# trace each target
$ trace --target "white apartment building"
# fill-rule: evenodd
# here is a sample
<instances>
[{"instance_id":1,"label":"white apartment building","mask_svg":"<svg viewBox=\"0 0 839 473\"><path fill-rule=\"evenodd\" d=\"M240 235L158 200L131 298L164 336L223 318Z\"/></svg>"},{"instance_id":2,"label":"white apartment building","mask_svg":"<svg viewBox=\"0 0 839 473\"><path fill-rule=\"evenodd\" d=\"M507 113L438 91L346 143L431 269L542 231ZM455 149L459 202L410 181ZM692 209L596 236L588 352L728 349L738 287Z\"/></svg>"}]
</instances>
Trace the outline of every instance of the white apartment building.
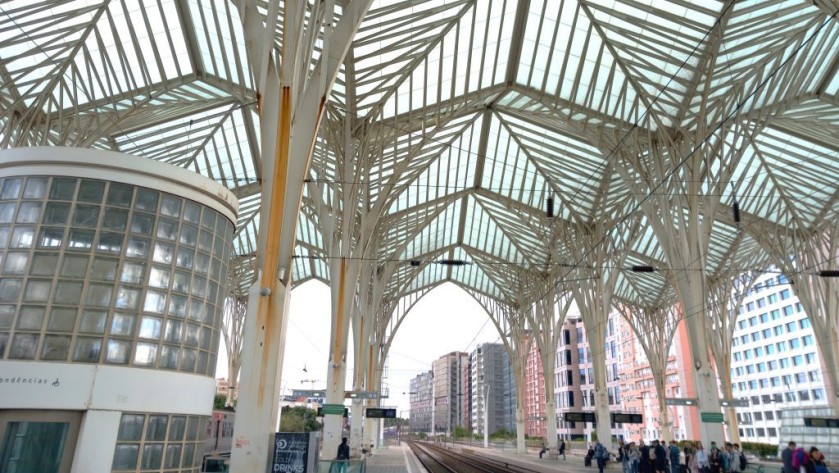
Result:
<instances>
[{"instance_id":1,"label":"white apartment building","mask_svg":"<svg viewBox=\"0 0 839 473\"><path fill-rule=\"evenodd\" d=\"M738 408L739 433L742 441L778 444L780 440L781 410L826 405L826 394L821 374L822 368L820 355L809 319L784 276L777 274L766 274L761 276L744 300L732 341L731 373L734 398L749 398L750 407Z\"/></svg>"}]
</instances>

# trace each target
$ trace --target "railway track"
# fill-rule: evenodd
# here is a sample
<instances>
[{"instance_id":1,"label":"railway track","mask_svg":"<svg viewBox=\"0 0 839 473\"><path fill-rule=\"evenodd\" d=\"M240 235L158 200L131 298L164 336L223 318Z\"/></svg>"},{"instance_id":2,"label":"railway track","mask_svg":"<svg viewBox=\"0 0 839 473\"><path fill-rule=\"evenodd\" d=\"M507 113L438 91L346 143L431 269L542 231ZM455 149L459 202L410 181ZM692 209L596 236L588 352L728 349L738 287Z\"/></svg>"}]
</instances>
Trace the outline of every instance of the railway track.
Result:
<instances>
[{"instance_id":1,"label":"railway track","mask_svg":"<svg viewBox=\"0 0 839 473\"><path fill-rule=\"evenodd\" d=\"M432 444L416 442L407 442L410 448L429 473L539 473L539 471L512 464L502 460L488 458L472 453L455 452Z\"/></svg>"}]
</instances>

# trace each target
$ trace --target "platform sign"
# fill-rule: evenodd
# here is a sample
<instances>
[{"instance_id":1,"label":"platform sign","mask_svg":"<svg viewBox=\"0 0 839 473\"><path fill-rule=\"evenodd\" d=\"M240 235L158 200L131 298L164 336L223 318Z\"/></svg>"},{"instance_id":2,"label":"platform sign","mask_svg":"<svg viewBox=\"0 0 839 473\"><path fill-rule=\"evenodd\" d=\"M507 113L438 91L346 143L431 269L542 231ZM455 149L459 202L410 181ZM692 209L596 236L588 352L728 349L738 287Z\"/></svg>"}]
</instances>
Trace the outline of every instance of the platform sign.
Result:
<instances>
[{"instance_id":1,"label":"platform sign","mask_svg":"<svg viewBox=\"0 0 839 473\"><path fill-rule=\"evenodd\" d=\"M366 417L370 419L375 418L396 418L396 409L380 408L366 408Z\"/></svg>"},{"instance_id":2,"label":"platform sign","mask_svg":"<svg viewBox=\"0 0 839 473\"><path fill-rule=\"evenodd\" d=\"M835 418L821 418L805 417L803 419L805 427L824 428L835 428L839 429L839 419Z\"/></svg>"},{"instance_id":3,"label":"platform sign","mask_svg":"<svg viewBox=\"0 0 839 473\"><path fill-rule=\"evenodd\" d=\"M716 412L700 412L700 419L702 423L724 423L724 417L722 413Z\"/></svg>"},{"instance_id":4,"label":"platform sign","mask_svg":"<svg viewBox=\"0 0 839 473\"><path fill-rule=\"evenodd\" d=\"M670 406L694 406L698 405L698 399L694 398L665 398L665 405Z\"/></svg>"},{"instance_id":5,"label":"platform sign","mask_svg":"<svg viewBox=\"0 0 839 473\"><path fill-rule=\"evenodd\" d=\"M614 423L629 424L643 424L643 414L625 413L612 413L612 420Z\"/></svg>"},{"instance_id":6,"label":"platform sign","mask_svg":"<svg viewBox=\"0 0 839 473\"><path fill-rule=\"evenodd\" d=\"M325 404L318 410L324 415L343 415L346 409L343 404Z\"/></svg>"},{"instance_id":7,"label":"platform sign","mask_svg":"<svg viewBox=\"0 0 839 473\"><path fill-rule=\"evenodd\" d=\"M723 407L749 407L750 403L748 399L721 399L719 404Z\"/></svg>"},{"instance_id":8,"label":"platform sign","mask_svg":"<svg viewBox=\"0 0 839 473\"><path fill-rule=\"evenodd\" d=\"M292 392L292 397L297 398L305 397L306 398L325 398L326 393L322 390L313 390L297 389L293 389Z\"/></svg>"},{"instance_id":9,"label":"platform sign","mask_svg":"<svg viewBox=\"0 0 839 473\"><path fill-rule=\"evenodd\" d=\"M351 391L345 393L345 398L350 399L379 399L380 397L379 392L373 391Z\"/></svg>"},{"instance_id":10,"label":"platform sign","mask_svg":"<svg viewBox=\"0 0 839 473\"><path fill-rule=\"evenodd\" d=\"M282 472L309 473L309 463L308 459L310 434L302 433L276 432L274 437L273 448L273 454L271 458L271 467L270 472Z\"/></svg>"},{"instance_id":11,"label":"platform sign","mask_svg":"<svg viewBox=\"0 0 839 473\"><path fill-rule=\"evenodd\" d=\"M596 422L596 418L594 412L567 412L563 414L563 420L567 422L589 422L593 423Z\"/></svg>"}]
</instances>

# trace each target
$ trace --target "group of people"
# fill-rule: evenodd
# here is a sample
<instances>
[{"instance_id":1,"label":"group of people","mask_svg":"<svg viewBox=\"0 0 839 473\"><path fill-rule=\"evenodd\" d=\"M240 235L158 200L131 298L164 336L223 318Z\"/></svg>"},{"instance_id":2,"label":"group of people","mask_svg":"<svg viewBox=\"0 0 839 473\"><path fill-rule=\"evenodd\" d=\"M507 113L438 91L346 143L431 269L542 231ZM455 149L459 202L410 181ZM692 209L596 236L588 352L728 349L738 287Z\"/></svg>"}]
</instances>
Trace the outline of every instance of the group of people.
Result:
<instances>
[{"instance_id":1,"label":"group of people","mask_svg":"<svg viewBox=\"0 0 839 473\"><path fill-rule=\"evenodd\" d=\"M826 465L824 456L817 447L813 446L807 451L802 447L797 447L796 442L790 441L787 447L782 451L783 473L831 473Z\"/></svg>"},{"instance_id":2,"label":"group of people","mask_svg":"<svg viewBox=\"0 0 839 473\"><path fill-rule=\"evenodd\" d=\"M558 454L563 457L563 460L567 459L566 458L566 445L564 440L561 440L559 445L558 446ZM543 459L543 455L548 451L546 444L543 443L542 448L539 453L539 457Z\"/></svg>"},{"instance_id":3,"label":"group of people","mask_svg":"<svg viewBox=\"0 0 839 473\"><path fill-rule=\"evenodd\" d=\"M633 442L626 444L621 442L618 452L618 460L622 463L624 473L738 473L744 471L748 462L738 443L725 443L723 448L719 448L716 442L712 442L709 451L705 450L702 442L686 442L682 451L674 440L670 442L654 440L649 446L642 441L637 445ZM682 452L684 456L684 463L681 463Z\"/></svg>"}]
</instances>

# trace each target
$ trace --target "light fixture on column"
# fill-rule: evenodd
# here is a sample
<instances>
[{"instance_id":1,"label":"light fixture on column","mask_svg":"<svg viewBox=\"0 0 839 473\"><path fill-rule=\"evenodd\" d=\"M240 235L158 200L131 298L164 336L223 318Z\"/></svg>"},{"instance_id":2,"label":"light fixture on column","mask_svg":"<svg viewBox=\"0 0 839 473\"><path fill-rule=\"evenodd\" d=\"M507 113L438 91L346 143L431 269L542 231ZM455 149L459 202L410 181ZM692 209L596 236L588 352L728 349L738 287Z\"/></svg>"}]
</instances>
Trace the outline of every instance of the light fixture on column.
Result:
<instances>
[{"instance_id":1,"label":"light fixture on column","mask_svg":"<svg viewBox=\"0 0 839 473\"><path fill-rule=\"evenodd\" d=\"M656 268L650 265L634 265L630 268L632 272L645 273L652 273L656 271Z\"/></svg>"},{"instance_id":2,"label":"light fixture on column","mask_svg":"<svg viewBox=\"0 0 839 473\"><path fill-rule=\"evenodd\" d=\"M839 277L839 270L820 270L817 274L821 277Z\"/></svg>"}]
</instances>

